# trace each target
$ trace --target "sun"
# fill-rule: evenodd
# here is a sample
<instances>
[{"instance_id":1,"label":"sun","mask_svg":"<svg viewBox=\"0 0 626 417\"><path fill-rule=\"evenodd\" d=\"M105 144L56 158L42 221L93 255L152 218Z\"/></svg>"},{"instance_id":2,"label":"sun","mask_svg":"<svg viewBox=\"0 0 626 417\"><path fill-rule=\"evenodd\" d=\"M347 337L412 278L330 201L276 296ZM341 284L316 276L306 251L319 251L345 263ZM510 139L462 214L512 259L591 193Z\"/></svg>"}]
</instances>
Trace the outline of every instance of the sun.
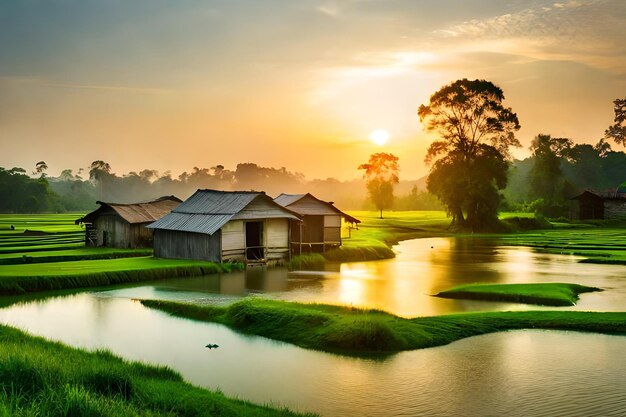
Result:
<instances>
[{"instance_id":1,"label":"sun","mask_svg":"<svg viewBox=\"0 0 626 417\"><path fill-rule=\"evenodd\" d=\"M369 138L372 142L373 143L379 146L381 146L385 145L388 141L390 136L388 132L386 130L382 129L376 129L369 134Z\"/></svg>"}]
</instances>

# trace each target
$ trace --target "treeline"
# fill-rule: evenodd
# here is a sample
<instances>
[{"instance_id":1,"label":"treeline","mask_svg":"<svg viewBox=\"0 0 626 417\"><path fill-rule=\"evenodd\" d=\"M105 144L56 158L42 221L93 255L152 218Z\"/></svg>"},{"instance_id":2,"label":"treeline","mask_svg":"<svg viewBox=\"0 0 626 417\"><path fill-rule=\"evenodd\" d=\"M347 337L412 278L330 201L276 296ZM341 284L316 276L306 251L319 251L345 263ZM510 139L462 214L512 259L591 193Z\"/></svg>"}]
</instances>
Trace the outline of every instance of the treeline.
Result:
<instances>
[{"instance_id":1,"label":"treeline","mask_svg":"<svg viewBox=\"0 0 626 417\"><path fill-rule=\"evenodd\" d=\"M570 198L587 189L603 192L615 190L626 181L626 153L612 150L610 144L602 139L596 145L584 144L575 144L568 138L554 138L549 135L539 134L533 141L530 148L534 155L522 161L514 161L510 169L508 185L504 191L505 201L503 209L507 210L536 212L549 217L568 217L571 206Z\"/></svg>"},{"instance_id":2,"label":"treeline","mask_svg":"<svg viewBox=\"0 0 626 417\"><path fill-rule=\"evenodd\" d=\"M221 165L205 168L196 167L175 177L168 172L161 174L154 170L147 169L122 175L115 174L109 164L103 161L94 161L88 169L75 172L67 168L57 177L48 176L46 163L41 161L36 166L30 177L24 168L0 169L0 213L32 213L47 212L88 211L97 207L96 201L125 203L145 201L166 195L174 195L184 199L200 188L228 190L262 190L273 197L281 193L311 193L344 209L371 209L367 200L365 185L362 179L343 181L332 178L308 180L302 174L289 171L285 168L270 168L251 163L239 163L233 171ZM433 196L424 191L424 181L401 181L397 188L394 209L403 210L440 210L440 205Z\"/></svg>"}]
</instances>

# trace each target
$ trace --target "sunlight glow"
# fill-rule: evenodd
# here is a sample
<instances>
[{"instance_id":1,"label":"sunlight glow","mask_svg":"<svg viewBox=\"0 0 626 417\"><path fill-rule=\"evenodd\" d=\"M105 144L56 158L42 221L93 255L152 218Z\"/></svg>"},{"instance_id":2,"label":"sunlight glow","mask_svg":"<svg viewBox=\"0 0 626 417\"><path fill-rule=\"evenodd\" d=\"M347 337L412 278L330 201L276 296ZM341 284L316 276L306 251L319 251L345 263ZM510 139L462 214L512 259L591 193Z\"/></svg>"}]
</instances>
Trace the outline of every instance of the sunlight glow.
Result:
<instances>
[{"instance_id":1,"label":"sunlight glow","mask_svg":"<svg viewBox=\"0 0 626 417\"><path fill-rule=\"evenodd\" d=\"M375 144L379 146L381 146L385 145L388 141L390 136L388 132L386 130L382 129L378 129L373 131L369 134L369 136L370 140Z\"/></svg>"}]
</instances>

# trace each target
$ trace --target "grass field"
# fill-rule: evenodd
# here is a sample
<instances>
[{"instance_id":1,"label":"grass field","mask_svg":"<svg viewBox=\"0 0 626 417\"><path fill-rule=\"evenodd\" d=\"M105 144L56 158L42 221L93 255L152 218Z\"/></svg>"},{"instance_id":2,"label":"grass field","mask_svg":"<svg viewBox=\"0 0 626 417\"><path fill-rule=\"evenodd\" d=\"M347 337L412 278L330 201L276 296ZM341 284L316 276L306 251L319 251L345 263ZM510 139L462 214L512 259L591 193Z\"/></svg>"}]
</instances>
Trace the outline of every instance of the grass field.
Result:
<instances>
[{"instance_id":1,"label":"grass field","mask_svg":"<svg viewBox=\"0 0 626 417\"><path fill-rule=\"evenodd\" d=\"M0 294L11 295L30 292L110 285L124 283L175 277L188 277L243 269L243 264L223 264L201 261L162 259L150 257L135 257L100 260L76 261L26 264L22 265L3 265L0 269Z\"/></svg>"},{"instance_id":2,"label":"grass field","mask_svg":"<svg viewBox=\"0 0 626 417\"><path fill-rule=\"evenodd\" d=\"M579 298L579 294L588 292L601 291L601 289L593 287L589 287L576 284L562 283L534 283L530 284L472 284L455 287L438 293L434 296L445 298L482 300L489 301L499 301L532 304L555 306L570 306L575 305Z\"/></svg>"},{"instance_id":3,"label":"grass field","mask_svg":"<svg viewBox=\"0 0 626 417\"><path fill-rule=\"evenodd\" d=\"M181 376L168 368L151 366L135 362L127 362L105 351L91 352L71 348L36 337L30 336L18 330L0 325L0 416L87 416L92 417L149 416L153 417L222 416L226 417L249 416L296 416L289 411L255 405L242 401L230 399L219 393L197 388L183 381Z\"/></svg>"},{"instance_id":4,"label":"grass field","mask_svg":"<svg viewBox=\"0 0 626 417\"><path fill-rule=\"evenodd\" d=\"M306 304L258 299L252 298L222 307L153 300L142 300L145 306L167 312L173 315L197 320L220 323L236 330L290 343L305 348L354 355L378 352L393 352L440 346L471 336L516 329L544 329L584 331L626 335L626 313L555 311L502 312L470 313L406 319L381 311L317 304Z\"/></svg>"}]
</instances>

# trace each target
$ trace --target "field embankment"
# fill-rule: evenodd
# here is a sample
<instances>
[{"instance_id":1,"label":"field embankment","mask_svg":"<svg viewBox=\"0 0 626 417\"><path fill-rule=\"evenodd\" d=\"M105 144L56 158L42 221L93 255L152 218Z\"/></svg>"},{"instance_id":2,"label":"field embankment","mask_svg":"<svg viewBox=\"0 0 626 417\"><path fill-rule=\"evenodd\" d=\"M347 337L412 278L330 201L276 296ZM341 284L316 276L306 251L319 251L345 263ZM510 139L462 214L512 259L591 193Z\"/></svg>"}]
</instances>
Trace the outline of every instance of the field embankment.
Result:
<instances>
[{"instance_id":1,"label":"field embankment","mask_svg":"<svg viewBox=\"0 0 626 417\"><path fill-rule=\"evenodd\" d=\"M128 258L99 260L39 263L20 265L3 265L0 269L0 295L13 295L33 292L101 286L177 277L185 277L235 271L243 269L243 264L224 264L200 261L161 259L149 257Z\"/></svg>"},{"instance_id":2,"label":"field embankment","mask_svg":"<svg viewBox=\"0 0 626 417\"><path fill-rule=\"evenodd\" d=\"M223 394L202 389L185 382L179 374L167 368L125 361L105 351L92 352L71 348L36 337L31 336L10 327L0 326L0 416L91 416L108 417L131 416L233 416L296 416L295 413L227 398Z\"/></svg>"},{"instance_id":3,"label":"field embankment","mask_svg":"<svg viewBox=\"0 0 626 417\"><path fill-rule=\"evenodd\" d=\"M583 285L564 283L533 283L529 284L471 284L455 287L438 293L434 296L445 298L509 302L553 306L570 306L575 305L579 298L579 294L597 291L603 291L599 288L584 286Z\"/></svg>"},{"instance_id":4,"label":"field embankment","mask_svg":"<svg viewBox=\"0 0 626 417\"><path fill-rule=\"evenodd\" d=\"M211 306L153 300L142 300L142 305L164 311L173 315L198 320L219 323L239 331L286 342L306 348L352 355L403 351L444 345L467 337L514 329L543 329L584 331L626 335L626 313L574 312L540 311L471 313L406 319L382 311L316 304L306 304L256 299L247 299L225 307Z\"/></svg>"}]
</instances>

